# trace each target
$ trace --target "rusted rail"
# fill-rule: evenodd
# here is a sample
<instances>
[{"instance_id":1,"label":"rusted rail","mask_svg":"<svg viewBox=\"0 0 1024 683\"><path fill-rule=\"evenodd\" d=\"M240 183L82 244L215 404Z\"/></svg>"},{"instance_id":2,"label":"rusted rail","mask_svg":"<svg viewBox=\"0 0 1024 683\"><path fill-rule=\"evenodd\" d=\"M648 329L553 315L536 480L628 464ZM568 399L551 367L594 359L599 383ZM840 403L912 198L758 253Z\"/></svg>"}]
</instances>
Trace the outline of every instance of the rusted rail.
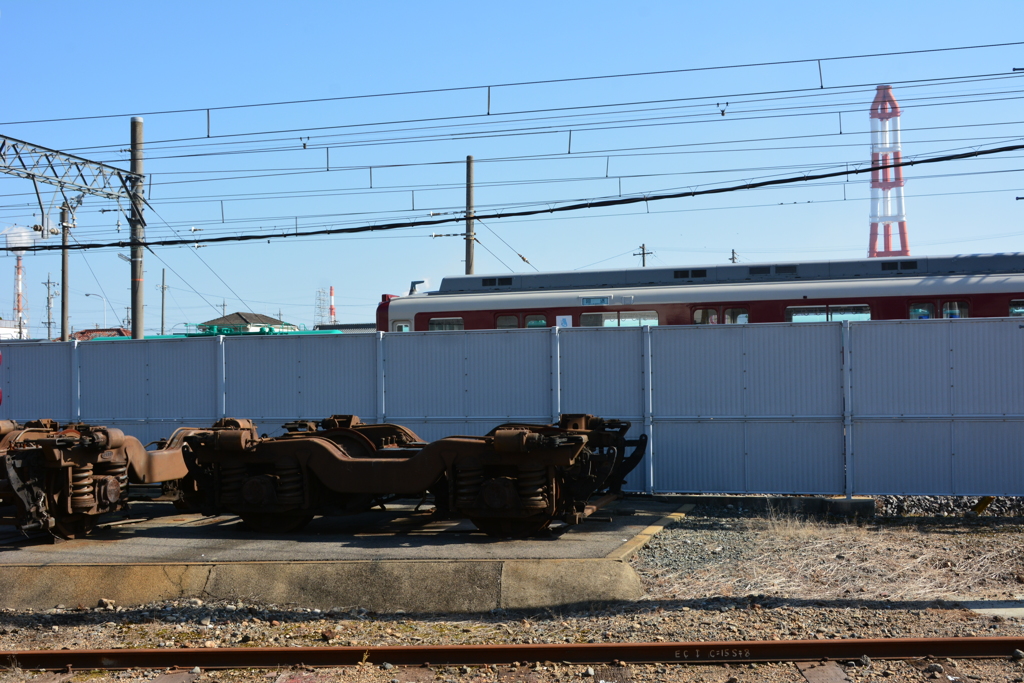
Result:
<instances>
[{"instance_id":1,"label":"rusted rail","mask_svg":"<svg viewBox=\"0 0 1024 683\"><path fill-rule=\"evenodd\" d=\"M360 663L404 665L462 665L509 664L513 662L561 662L584 664L619 662L626 664L657 663L701 663L853 660L865 655L873 659L912 659L934 656L974 659L987 658L1011 658L1015 650L1024 650L1024 637L988 637L977 638L854 639L645 643L350 647L149 649L0 651L0 665L35 670L96 670L178 668L224 669L237 668L268 668L301 665L317 667L349 666Z\"/></svg>"}]
</instances>

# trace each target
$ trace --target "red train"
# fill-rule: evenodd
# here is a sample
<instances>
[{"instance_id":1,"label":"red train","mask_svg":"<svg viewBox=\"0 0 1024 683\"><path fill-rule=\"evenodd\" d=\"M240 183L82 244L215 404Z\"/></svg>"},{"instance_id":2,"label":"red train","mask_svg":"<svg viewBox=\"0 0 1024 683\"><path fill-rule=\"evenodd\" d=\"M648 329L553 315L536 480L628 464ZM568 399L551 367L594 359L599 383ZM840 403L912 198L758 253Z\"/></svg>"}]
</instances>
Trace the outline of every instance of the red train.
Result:
<instances>
[{"instance_id":1,"label":"red train","mask_svg":"<svg viewBox=\"0 0 1024 683\"><path fill-rule=\"evenodd\" d=\"M425 293L412 292L405 296L384 295L377 309L377 330L390 332L477 329L504 329L544 327L677 325L1024 316L1024 253L1005 253L999 254L909 258L905 257L795 263L734 264L698 267L647 268L498 275L470 275L446 277L437 291Z\"/></svg>"}]
</instances>

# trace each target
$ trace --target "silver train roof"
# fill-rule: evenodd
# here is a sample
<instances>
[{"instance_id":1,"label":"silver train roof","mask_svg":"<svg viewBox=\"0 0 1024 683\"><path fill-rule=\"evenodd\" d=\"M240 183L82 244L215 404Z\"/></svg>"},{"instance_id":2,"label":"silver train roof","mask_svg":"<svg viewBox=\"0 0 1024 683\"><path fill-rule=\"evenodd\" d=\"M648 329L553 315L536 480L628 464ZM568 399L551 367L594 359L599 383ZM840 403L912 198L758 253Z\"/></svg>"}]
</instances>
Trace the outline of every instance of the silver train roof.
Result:
<instances>
[{"instance_id":1,"label":"silver train roof","mask_svg":"<svg viewBox=\"0 0 1024 683\"><path fill-rule=\"evenodd\" d=\"M446 294L478 292L558 290L607 287L676 285L799 280L819 280L934 275L1024 273L1024 253L1008 253L942 256L900 257L802 262L788 261L716 265L504 274L461 275L444 277L438 290L428 294Z\"/></svg>"}]
</instances>

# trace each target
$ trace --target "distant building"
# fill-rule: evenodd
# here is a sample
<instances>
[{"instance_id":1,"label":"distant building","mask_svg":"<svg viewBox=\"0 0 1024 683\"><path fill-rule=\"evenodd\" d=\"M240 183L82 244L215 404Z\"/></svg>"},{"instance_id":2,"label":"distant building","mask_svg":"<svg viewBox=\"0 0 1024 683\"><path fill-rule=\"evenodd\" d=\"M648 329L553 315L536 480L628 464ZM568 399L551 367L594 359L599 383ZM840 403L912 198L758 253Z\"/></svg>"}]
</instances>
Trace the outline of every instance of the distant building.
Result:
<instances>
[{"instance_id":1,"label":"distant building","mask_svg":"<svg viewBox=\"0 0 1024 683\"><path fill-rule=\"evenodd\" d=\"M86 341L98 338L117 337L131 337L131 331L127 329L118 327L120 328L98 328L81 330L70 333L70 338L79 341Z\"/></svg>"},{"instance_id":2,"label":"distant building","mask_svg":"<svg viewBox=\"0 0 1024 683\"><path fill-rule=\"evenodd\" d=\"M376 332L376 324L372 322L368 323L350 323L346 324L332 323L328 323L318 324L314 326L314 330L334 330L341 331L345 334L368 334Z\"/></svg>"},{"instance_id":3,"label":"distant building","mask_svg":"<svg viewBox=\"0 0 1024 683\"><path fill-rule=\"evenodd\" d=\"M218 330L231 329L234 333L261 332L268 328L278 332L300 330L298 326L264 315L246 312L237 312L199 324L198 329L202 332L213 331L213 327Z\"/></svg>"}]
</instances>

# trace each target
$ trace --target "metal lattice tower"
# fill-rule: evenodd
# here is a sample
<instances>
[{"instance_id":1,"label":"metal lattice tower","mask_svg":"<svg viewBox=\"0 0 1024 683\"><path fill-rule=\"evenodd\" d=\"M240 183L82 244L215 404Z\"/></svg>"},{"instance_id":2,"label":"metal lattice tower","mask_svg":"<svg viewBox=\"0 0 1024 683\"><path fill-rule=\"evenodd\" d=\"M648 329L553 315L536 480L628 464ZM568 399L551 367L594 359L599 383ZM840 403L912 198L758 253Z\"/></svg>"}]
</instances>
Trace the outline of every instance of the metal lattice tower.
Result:
<instances>
[{"instance_id":1,"label":"metal lattice tower","mask_svg":"<svg viewBox=\"0 0 1024 683\"><path fill-rule=\"evenodd\" d=\"M870 111L872 151L870 234L869 238L868 257L903 256L910 255L904 200L902 167L877 169L877 167L900 163L902 160L899 119L901 111L889 85L879 85ZM898 226L900 249L894 250L892 244L892 223ZM883 248L878 250L879 224L883 226Z\"/></svg>"},{"instance_id":2,"label":"metal lattice tower","mask_svg":"<svg viewBox=\"0 0 1024 683\"><path fill-rule=\"evenodd\" d=\"M328 310L328 304L327 291L321 288L316 291L316 301L314 315L314 325L319 325L327 322Z\"/></svg>"}]
</instances>

